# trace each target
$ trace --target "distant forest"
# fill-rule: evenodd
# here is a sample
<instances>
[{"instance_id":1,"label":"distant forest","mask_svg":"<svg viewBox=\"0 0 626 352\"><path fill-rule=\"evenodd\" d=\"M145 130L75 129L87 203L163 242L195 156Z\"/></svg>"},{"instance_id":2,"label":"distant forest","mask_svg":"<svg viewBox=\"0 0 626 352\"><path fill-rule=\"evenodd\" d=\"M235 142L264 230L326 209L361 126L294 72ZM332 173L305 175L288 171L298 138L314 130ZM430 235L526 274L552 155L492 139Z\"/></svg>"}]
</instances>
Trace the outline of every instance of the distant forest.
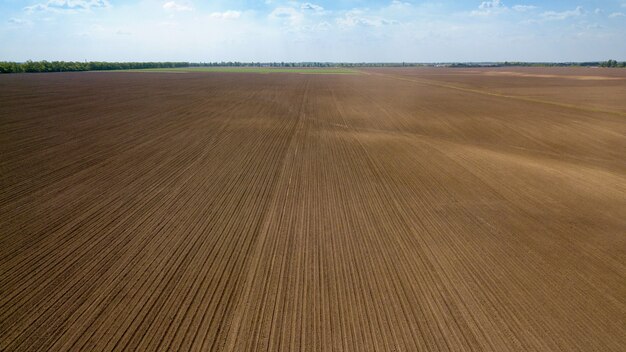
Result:
<instances>
[{"instance_id":1,"label":"distant forest","mask_svg":"<svg viewBox=\"0 0 626 352\"><path fill-rule=\"evenodd\" d=\"M129 70L159 68L204 67L323 67L444 67L504 67L513 66L536 67L622 67L626 67L626 62L619 62L614 59L602 62L542 63L517 62L475 63L408 63L404 62L398 63L343 63L321 62L269 62L265 63L257 62L206 62L202 63L182 62L100 62L94 61L88 62L66 61L38 61L16 62L0 62L0 73L50 72L83 71L122 70Z\"/></svg>"}]
</instances>

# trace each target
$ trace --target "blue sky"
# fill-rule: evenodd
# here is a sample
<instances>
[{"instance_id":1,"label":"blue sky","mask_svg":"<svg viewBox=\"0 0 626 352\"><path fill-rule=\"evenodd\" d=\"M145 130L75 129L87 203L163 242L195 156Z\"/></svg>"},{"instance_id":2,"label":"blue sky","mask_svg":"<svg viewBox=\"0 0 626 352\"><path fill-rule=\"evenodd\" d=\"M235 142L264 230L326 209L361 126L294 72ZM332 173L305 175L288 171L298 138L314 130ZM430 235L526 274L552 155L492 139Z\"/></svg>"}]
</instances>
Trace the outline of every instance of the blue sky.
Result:
<instances>
[{"instance_id":1,"label":"blue sky","mask_svg":"<svg viewBox=\"0 0 626 352\"><path fill-rule=\"evenodd\" d=\"M22 61L27 60L180 61L319 61L386 62L515 61L584 61L613 59L626 60L626 0L580 1L497 0L485 1L398 1L342 0L333 1L227 0L208 1L189 0L0 0L0 60Z\"/></svg>"}]
</instances>

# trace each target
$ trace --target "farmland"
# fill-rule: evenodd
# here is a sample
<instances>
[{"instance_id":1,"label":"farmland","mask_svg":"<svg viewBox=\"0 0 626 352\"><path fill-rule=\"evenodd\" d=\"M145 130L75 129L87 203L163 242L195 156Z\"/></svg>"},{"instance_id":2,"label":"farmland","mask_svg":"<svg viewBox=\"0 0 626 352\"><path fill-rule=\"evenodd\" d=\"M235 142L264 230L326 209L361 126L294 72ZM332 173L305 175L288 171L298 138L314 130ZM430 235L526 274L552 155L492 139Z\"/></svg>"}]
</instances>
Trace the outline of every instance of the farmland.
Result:
<instances>
[{"instance_id":1,"label":"farmland","mask_svg":"<svg viewBox=\"0 0 626 352\"><path fill-rule=\"evenodd\" d=\"M626 341L626 70L509 67L498 69L389 68L361 69L350 74L259 74L255 72L95 72L4 75L0 81L0 351L130 350L295 351L625 351Z\"/></svg>"},{"instance_id":2,"label":"farmland","mask_svg":"<svg viewBox=\"0 0 626 352\"><path fill-rule=\"evenodd\" d=\"M293 68L271 67L239 67L236 66L232 67L193 67L171 68L157 68L128 70L118 70L118 72L127 72L146 73L150 72L181 73L206 72L237 73L258 73L262 74L277 73L319 74L359 74L359 71L353 69L343 68Z\"/></svg>"}]
</instances>

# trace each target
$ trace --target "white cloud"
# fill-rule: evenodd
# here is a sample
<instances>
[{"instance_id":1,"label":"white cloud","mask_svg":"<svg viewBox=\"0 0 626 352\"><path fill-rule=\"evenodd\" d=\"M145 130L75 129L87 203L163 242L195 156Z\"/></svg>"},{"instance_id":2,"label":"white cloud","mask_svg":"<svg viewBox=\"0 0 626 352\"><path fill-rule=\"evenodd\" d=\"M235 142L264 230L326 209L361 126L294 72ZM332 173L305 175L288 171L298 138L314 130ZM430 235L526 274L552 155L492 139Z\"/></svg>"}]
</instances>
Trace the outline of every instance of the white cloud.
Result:
<instances>
[{"instance_id":1,"label":"white cloud","mask_svg":"<svg viewBox=\"0 0 626 352\"><path fill-rule=\"evenodd\" d=\"M489 1L483 1L478 7L478 9L470 12L471 16L487 16L501 14L506 13L512 10L516 12L527 12L536 10L539 6L531 5L524 5L522 4L514 5L511 7L507 7L502 1L498 0L493 0Z\"/></svg>"},{"instance_id":2,"label":"white cloud","mask_svg":"<svg viewBox=\"0 0 626 352\"><path fill-rule=\"evenodd\" d=\"M39 11L45 11L61 13L74 13L90 11L91 9L107 8L111 6L109 0L50 0L44 3L38 3L24 8L25 12L31 13Z\"/></svg>"},{"instance_id":3,"label":"white cloud","mask_svg":"<svg viewBox=\"0 0 626 352\"><path fill-rule=\"evenodd\" d=\"M626 16L624 13L620 12L614 12L612 13L607 17L611 18L615 18L622 17Z\"/></svg>"},{"instance_id":4,"label":"white cloud","mask_svg":"<svg viewBox=\"0 0 626 352\"><path fill-rule=\"evenodd\" d=\"M597 30L605 28L605 27L596 23L592 23L594 24L589 24L585 26L584 25L584 29L591 30Z\"/></svg>"},{"instance_id":5,"label":"white cloud","mask_svg":"<svg viewBox=\"0 0 626 352\"><path fill-rule=\"evenodd\" d=\"M331 29L332 27L332 26L329 22L323 21L321 22L316 24L310 27L311 30L316 31L327 31Z\"/></svg>"},{"instance_id":6,"label":"white cloud","mask_svg":"<svg viewBox=\"0 0 626 352\"><path fill-rule=\"evenodd\" d=\"M31 21L18 18L10 18L8 21L8 23L15 25L26 25L31 24Z\"/></svg>"},{"instance_id":7,"label":"white cloud","mask_svg":"<svg viewBox=\"0 0 626 352\"><path fill-rule=\"evenodd\" d=\"M367 15L365 11L357 9L354 9L346 12L344 16L337 19L337 23L342 26L346 27L363 26L380 27L386 25L398 24L398 21L386 19L378 16Z\"/></svg>"},{"instance_id":8,"label":"white cloud","mask_svg":"<svg viewBox=\"0 0 626 352\"><path fill-rule=\"evenodd\" d=\"M304 17L302 13L294 8L290 7L277 7L267 16L273 20L282 20L286 21L293 26L298 25L302 22Z\"/></svg>"},{"instance_id":9,"label":"white cloud","mask_svg":"<svg viewBox=\"0 0 626 352\"><path fill-rule=\"evenodd\" d=\"M501 2L500 0L493 0L489 1L486 1L482 2L479 6L480 9L489 9L502 7L504 6Z\"/></svg>"},{"instance_id":10,"label":"white cloud","mask_svg":"<svg viewBox=\"0 0 626 352\"><path fill-rule=\"evenodd\" d=\"M229 61L428 61L495 61L514 58L521 61L591 60L598 51L605 57L619 57L624 48L614 44L626 41L626 34L622 29L624 17L608 18L612 12L626 13L626 9L618 7L623 0L618 0L614 9L606 7L601 15L593 14L596 7L575 9L576 5L562 8L547 2L528 0L474 1L471 9L464 10L441 1L384 0L376 4L368 1L370 8L343 9L319 0L274 0L270 6L262 5L248 11L221 0L222 8L192 0L140 0L116 7L122 0L108 0L113 7L104 10L86 5L100 2L82 0L78 15L68 16L44 11L34 16L10 14L4 18L4 35L0 51L4 58L23 60L33 57L56 59L132 60ZM43 9L55 8L48 11L61 11L58 4L78 4L68 1L30 0L29 4L40 3ZM36 37L21 28L32 27L44 34ZM179 8L189 8L195 11L175 12ZM471 16L472 9L483 16ZM24 19L33 21L32 25L22 23ZM568 18L567 22L554 21L561 18ZM88 27L97 23L103 27ZM87 31L80 37L78 31Z\"/></svg>"},{"instance_id":11,"label":"white cloud","mask_svg":"<svg viewBox=\"0 0 626 352\"><path fill-rule=\"evenodd\" d=\"M310 3L306 2L308 3L303 3L300 8L304 10L310 10L314 11L319 12L323 11L324 9L322 6Z\"/></svg>"},{"instance_id":12,"label":"white cloud","mask_svg":"<svg viewBox=\"0 0 626 352\"><path fill-rule=\"evenodd\" d=\"M547 11L541 14L541 17L546 20L563 20L571 18L576 17L582 16L584 13L583 9L580 5L573 10L569 10L560 12L551 11Z\"/></svg>"},{"instance_id":13,"label":"white cloud","mask_svg":"<svg viewBox=\"0 0 626 352\"><path fill-rule=\"evenodd\" d=\"M163 4L163 9L170 11L189 11L193 10L193 8L190 4L186 3L178 2L174 1L170 1Z\"/></svg>"},{"instance_id":14,"label":"white cloud","mask_svg":"<svg viewBox=\"0 0 626 352\"><path fill-rule=\"evenodd\" d=\"M497 14L508 11L508 8L499 0L493 0L489 1L484 1L479 5L478 10L475 10L470 13L473 16L488 16Z\"/></svg>"},{"instance_id":15,"label":"white cloud","mask_svg":"<svg viewBox=\"0 0 626 352\"><path fill-rule=\"evenodd\" d=\"M537 6L531 5L515 5L511 8L514 10L518 12L524 12L531 11L537 9Z\"/></svg>"},{"instance_id":16,"label":"white cloud","mask_svg":"<svg viewBox=\"0 0 626 352\"><path fill-rule=\"evenodd\" d=\"M240 18L241 14L241 12L232 10L227 10L229 11L219 12L214 12L209 15L212 18L229 20L236 19Z\"/></svg>"}]
</instances>

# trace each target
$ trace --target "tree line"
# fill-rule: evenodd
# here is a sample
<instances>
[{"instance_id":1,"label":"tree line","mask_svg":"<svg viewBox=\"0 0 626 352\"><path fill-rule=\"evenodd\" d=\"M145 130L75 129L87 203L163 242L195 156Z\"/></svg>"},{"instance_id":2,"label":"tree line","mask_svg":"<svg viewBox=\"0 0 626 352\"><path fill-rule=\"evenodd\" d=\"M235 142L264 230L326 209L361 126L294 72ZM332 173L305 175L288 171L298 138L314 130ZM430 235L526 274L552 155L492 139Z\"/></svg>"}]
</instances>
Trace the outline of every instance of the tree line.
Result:
<instances>
[{"instance_id":1,"label":"tree line","mask_svg":"<svg viewBox=\"0 0 626 352\"><path fill-rule=\"evenodd\" d=\"M16 62L0 62L0 73L13 73L36 72L55 72L78 71L120 70L156 68L165 68L188 67L193 64L186 62L99 62L53 61L29 61L20 63Z\"/></svg>"},{"instance_id":2,"label":"tree line","mask_svg":"<svg viewBox=\"0 0 626 352\"><path fill-rule=\"evenodd\" d=\"M491 63L461 63L441 64L441 66L458 67L622 67L626 67L626 61L621 63L615 60L609 60L602 62L598 61L582 62L508 62L510 61Z\"/></svg>"},{"instance_id":3,"label":"tree line","mask_svg":"<svg viewBox=\"0 0 626 352\"><path fill-rule=\"evenodd\" d=\"M0 73L50 72L85 71L116 70L126 70L160 68L203 67L317 67L321 68L326 67L379 67L390 66L394 67L403 66L420 66L423 64L395 63L342 63L320 62L242 62L235 61L207 62L192 63L194 62L104 62L94 61L88 62L66 61L29 61L23 62L5 62L0 61Z\"/></svg>"},{"instance_id":4,"label":"tree line","mask_svg":"<svg viewBox=\"0 0 626 352\"><path fill-rule=\"evenodd\" d=\"M609 60L605 62L602 62L600 66L603 67L626 67L626 61L620 63L615 60Z\"/></svg>"},{"instance_id":5,"label":"tree line","mask_svg":"<svg viewBox=\"0 0 626 352\"><path fill-rule=\"evenodd\" d=\"M108 62L92 61L88 62L66 61L29 61L23 62L0 62L0 73L48 72L87 71L116 70L124 70L162 68L207 67L331 67L406 67L429 66L462 67L491 67L514 66L547 67L587 66L612 67L626 67L626 62L619 62L615 60L610 60L603 62L541 63L517 62L483 63L409 63L405 62L391 63L368 63L364 62L358 63L310 62L223 62L202 62L198 63L186 62Z\"/></svg>"}]
</instances>

